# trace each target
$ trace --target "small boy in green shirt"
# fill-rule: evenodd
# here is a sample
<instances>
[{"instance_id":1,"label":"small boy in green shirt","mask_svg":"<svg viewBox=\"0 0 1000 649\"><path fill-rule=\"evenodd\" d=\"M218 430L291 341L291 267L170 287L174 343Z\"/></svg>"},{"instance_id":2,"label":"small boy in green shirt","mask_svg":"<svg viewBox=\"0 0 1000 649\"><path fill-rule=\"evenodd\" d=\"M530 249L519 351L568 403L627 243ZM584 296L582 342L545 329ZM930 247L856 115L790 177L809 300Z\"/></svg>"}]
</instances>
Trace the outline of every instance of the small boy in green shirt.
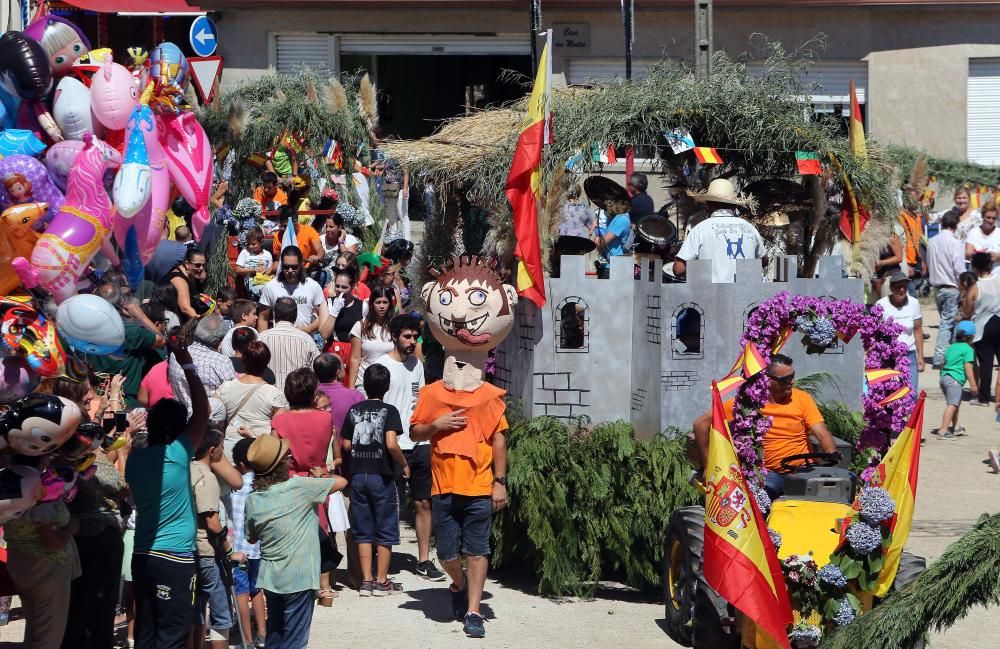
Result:
<instances>
[{"instance_id":1,"label":"small boy in green shirt","mask_svg":"<svg viewBox=\"0 0 1000 649\"><path fill-rule=\"evenodd\" d=\"M955 329L956 340L946 350L940 376L940 386L945 397L946 403L940 428L931 432L935 434L940 434L943 439L955 439L955 433L964 430L958 427L958 418L964 384L968 381L973 398L979 393L974 372L975 353L969 342L975 335L975 324L971 321L966 320L958 323Z\"/></svg>"}]
</instances>

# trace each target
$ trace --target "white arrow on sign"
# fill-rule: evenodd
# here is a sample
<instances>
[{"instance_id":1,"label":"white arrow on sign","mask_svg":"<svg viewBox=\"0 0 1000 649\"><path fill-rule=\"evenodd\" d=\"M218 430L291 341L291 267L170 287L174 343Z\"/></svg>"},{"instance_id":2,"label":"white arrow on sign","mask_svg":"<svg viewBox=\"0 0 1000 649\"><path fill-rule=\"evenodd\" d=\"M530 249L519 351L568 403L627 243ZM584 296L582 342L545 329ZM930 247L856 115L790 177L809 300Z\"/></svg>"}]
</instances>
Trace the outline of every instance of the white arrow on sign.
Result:
<instances>
[{"instance_id":1,"label":"white arrow on sign","mask_svg":"<svg viewBox=\"0 0 1000 649\"><path fill-rule=\"evenodd\" d=\"M202 28L195 36L195 40L199 41L199 44L204 45L206 40L215 40L215 36L213 33Z\"/></svg>"}]
</instances>

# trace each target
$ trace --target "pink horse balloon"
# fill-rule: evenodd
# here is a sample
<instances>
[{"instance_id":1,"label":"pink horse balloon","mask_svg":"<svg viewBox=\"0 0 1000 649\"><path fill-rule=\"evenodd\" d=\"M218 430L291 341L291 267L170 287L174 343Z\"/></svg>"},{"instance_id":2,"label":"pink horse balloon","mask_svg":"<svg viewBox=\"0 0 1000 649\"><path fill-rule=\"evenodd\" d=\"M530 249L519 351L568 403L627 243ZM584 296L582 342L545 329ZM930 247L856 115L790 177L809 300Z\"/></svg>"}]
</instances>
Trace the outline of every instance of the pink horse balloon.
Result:
<instances>
[{"instance_id":1,"label":"pink horse balloon","mask_svg":"<svg viewBox=\"0 0 1000 649\"><path fill-rule=\"evenodd\" d=\"M90 98L92 114L104 127L114 130L124 129L139 98L139 91L128 69L112 61L112 57L109 53L105 58L101 69L93 76L90 89Z\"/></svg>"},{"instance_id":2,"label":"pink horse balloon","mask_svg":"<svg viewBox=\"0 0 1000 649\"><path fill-rule=\"evenodd\" d=\"M195 239L200 240L210 217L208 208L213 171L211 147L207 135L192 112L183 112L178 115L159 116L160 138L170 175L182 195L195 211L192 217L192 228Z\"/></svg>"},{"instance_id":3,"label":"pink horse balloon","mask_svg":"<svg viewBox=\"0 0 1000 649\"><path fill-rule=\"evenodd\" d=\"M66 199L62 207L33 249L30 261L21 256L13 260L12 265L26 288L38 286L50 292L58 304L76 293L76 282L101 247L108 253L108 236L113 222L113 207L102 182L106 168L120 165L121 157L113 148L99 145L89 133L84 136L85 149L78 155L68 180Z\"/></svg>"},{"instance_id":4,"label":"pink horse balloon","mask_svg":"<svg viewBox=\"0 0 1000 649\"><path fill-rule=\"evenodd\" d=\"M144 93L140 104L135 110L129 125L130 132L133 128L140 130L145 143L148 162L151 172L151 196L133 218L139 240L140 257L144 265L150 261L162 236L171 197L170 176L166 164L166 157L159 140L158 131L163 128L148 105L149 97L152 91L151 84ZM127 231L128 226L124 224L122 232Z\"/></svg>"}]
</instances>

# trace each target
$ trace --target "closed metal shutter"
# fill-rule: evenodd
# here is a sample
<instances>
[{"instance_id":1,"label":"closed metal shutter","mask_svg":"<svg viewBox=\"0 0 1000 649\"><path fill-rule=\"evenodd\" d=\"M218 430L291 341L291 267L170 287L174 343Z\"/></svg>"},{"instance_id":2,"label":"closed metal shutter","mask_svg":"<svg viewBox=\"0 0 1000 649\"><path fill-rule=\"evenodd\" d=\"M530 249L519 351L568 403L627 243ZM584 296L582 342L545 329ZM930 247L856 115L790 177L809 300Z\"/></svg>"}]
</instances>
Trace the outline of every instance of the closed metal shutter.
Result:
<instances>
[{"instance_id":1,"label":"closed metal shutter","mask_svg":"<svg viewBox=\"0 0 1000 649\"><path fill-rule=\"evenodd\" d=\"M1000 59L970 59L967 92L967 156L969 161L984 165L1000 165Z\"/></svg>"},{"instance_id":2,"label":"closed metal shutter","mask_svg":"<svg viewBox=\"0 0 1000 649\"><path fill-rule=\"evenodd\" d=\"M625 79L625 63L624 58L571 58L566 61L566 83L570 85L583 85L593 81L606 81L617 78L623 80ZM646 75L648 63L640 59L633 59L632 66L632 73L633 79L640 79Z\"/></svg>"},{"instance_id":3,"label":"closed metal shutter","mask_svg":"<svg viewBox=\"0 0 1000 649\"><path fill-rule=\"evenodd\" d=\"M273 36L271 65L280 73L291 73L298 67L334 69L333 43L334 39L332 35L319 33L275 33Z\"/></svg>"},{"instance_id":4,"label":"closed metal shutter","mask_svg":"<svg viewBox=\"0 0 1000 649\"><path fill-rule=\"evenodd\" d=\"M868 66L866 61L818 61L808 66L801 80L802 86L809 94L810 103L814 105L817 112L832 112L835 107L840 107L846 116L850 114L850 81L854 80L859 103L866 104L868 80ZM748 72L756 76L761 76L764 72L762 63L751 61L747 63Z\"/></svg>"},{"instance_id":5,"label":"closed metal shutter","mask_svg":"<svg viewBox=\"0 0 1000 649\"><path fill-rule=\"evenodd\" d=\"M526 35L466 35L444 34L338 34L340 54L401 55L530 55L530 41Z\"/></svg>"}]
</instances>

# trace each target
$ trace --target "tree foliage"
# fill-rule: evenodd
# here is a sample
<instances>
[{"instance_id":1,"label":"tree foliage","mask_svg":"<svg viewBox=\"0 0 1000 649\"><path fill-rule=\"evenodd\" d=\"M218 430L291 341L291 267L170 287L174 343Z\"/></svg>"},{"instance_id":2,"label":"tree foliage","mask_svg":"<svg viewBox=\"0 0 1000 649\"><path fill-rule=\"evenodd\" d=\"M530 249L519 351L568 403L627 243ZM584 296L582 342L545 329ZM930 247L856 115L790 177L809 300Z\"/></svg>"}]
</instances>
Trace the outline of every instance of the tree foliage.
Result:
<instances>
[{"instance_id":1,"label":"tree foliage","mask_svg":"<svg viewBox=\"0 0 1000 649\"><path fill-rule=\"evenodd\" d=\"M538 591L545 595L592 595L601 577L613 575L638 589L659 586L664 532L672 510L699 501L699 496L688 483L690 468L685 458L684 437L658 436L649 440L636 440L631 426L624 422L603 423L588 431L584 426L568 427L556 419L542 417L513 423L508 438L509 471L508 476L509 504L494 526L494 565L528 562L538 578Z\"/></svg>"},{"instance_id":2,"label":"tree foliage","mask_svg":"<svg viewBox=\"0 0 1000 649\"><path fill-rule=\"evenodd\" d=\"M917 160L921 158L926 158L928 171L930 175L934 176L939 187L947 189L954 189L967 184L987 186L992 189L1000 182L1000 168L980 165L966 161L941 158L929 156L924 152L909 147L895 146L889 146L887 150L889 158L899 170L900 178L908 178Z\"/></svg>"}]
</instances>

